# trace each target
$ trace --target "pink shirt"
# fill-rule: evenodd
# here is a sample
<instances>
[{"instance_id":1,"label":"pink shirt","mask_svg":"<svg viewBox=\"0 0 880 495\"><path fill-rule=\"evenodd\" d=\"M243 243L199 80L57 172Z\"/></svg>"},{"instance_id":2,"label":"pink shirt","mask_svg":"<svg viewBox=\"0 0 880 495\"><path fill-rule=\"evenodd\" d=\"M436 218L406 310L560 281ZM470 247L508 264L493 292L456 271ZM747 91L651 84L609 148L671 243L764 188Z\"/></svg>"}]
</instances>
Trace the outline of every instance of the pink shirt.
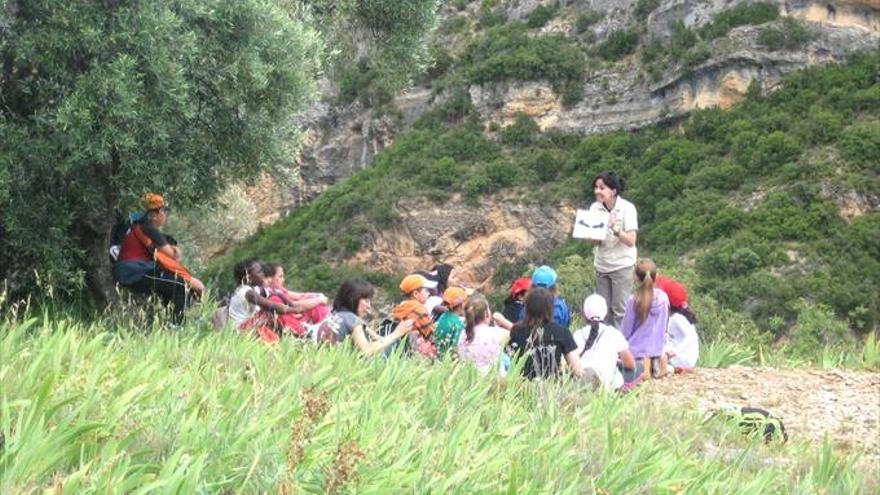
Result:
<instances>
[{"instance_id":1,"label":"pink shirt","mask_svg":"<svg viewBox=\"0 0 880 495\"><path fill-rule=\"evenodd\" d=\"M488 374L497 363L504 344L509 338L509 331L498 327L493 327L486 324L477 324L474 329L474 340L469 343L464 335L458 346L458 355L461 360L473 362L479 371L483 374Z\"/></svg>"}]
</instances>

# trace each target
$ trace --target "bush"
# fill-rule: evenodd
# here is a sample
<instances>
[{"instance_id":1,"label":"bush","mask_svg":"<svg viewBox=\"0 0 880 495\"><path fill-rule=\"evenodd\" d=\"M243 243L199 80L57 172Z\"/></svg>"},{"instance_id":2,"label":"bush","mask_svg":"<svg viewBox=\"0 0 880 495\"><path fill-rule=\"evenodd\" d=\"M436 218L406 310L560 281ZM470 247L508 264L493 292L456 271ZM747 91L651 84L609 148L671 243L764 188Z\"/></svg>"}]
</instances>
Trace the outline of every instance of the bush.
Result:
<instances>
[{"instance_id":1,"label":"bush","mask_svg":"<svg viewBox=\"0 0 880 495\"><path fill-rule=\"evenodd\" d=\"M543 28L555 14L557 9L555 5L553 6L540 5L528 14L526 24L531 29Z\"/></svg>"},{"instance_id":2,"label":"bush","mask_svg":"<svg viewBox=\"0 0 880 495\"><path fill-rule=\"evenodd\" d=\"M717 241L711 245L706 253L697 261L697 268L703 276L725 278L742 276L750 274L760 268L770 266L781 260L779 250L761 238L752 234L743 234L733 238Z\"/></svg>"},{"instance_id":3,"label":"bush","mask_svg":"<svg viewBox=\"0 0 880 495\"><path fill-rule=\"evenodd\" d=\"M467 15L455 15L447 18L443 23L440 29L442 33L451 34L455 34L463 32L468 29L469 21Z\"/></svg>"},{"instance_id":4,"label":"bush","mask_svg":"<svg viewBox=\"0 0 880 495\"><path fill-rule=\"evenodd\" d=\"M814 33L803 24L795 19L787 17L782 21L781 27L770 26L762 29L757 39L757 43L772 51L781 50L794 50L801 49L803 45L811 40L815 37Z\"/></svg>"},{"instance_id":5,"label":"bush","mask_svg":"<svg viewBox=\"0 0 880 495\"><path fill-rule=\"evenodd\" d=\"M840 149L844 158L874 173L880 173L880 123L874 122L867 122L854 125L844 131L840 141Z\"/></svg>"},{"instance_id":6,"label":"bush","mask_svg":"<svg viewBox=\"0 0 880 495\"><path fill-rule=\"evenodd\" d=\"M578 16L575 22L576 33L581 34L587 31L588 29L602 18L602 14L599 12L588 8Z\"/></svg>"},{"instance_id":7,"label":"bush","mask_svg":"<svg viewBox=\"0 0 880 495\"><path fill-rule=\"evenodd\" d=\"M492 7L492 2L484 2L481 4L480 15L478 19L478 26L482 28L486 29L505 24L507 21L507 14L502 11L494 11Z\"/></svg>"},{"instance_id":8,"label":"bush","mask_svg":"<svg viewBox=\"0 0 880 495\"><path fill-rule=\"evenodd\" d=\"M462 57L466 67L466 75L472 83L479 84L509 80L522 80L527 81L546 80L558 87L567 81L580 79L585 69L585 61L583 55L574 43L565 37L557 34L531 37L522 23L512 23L491 29L482 37L469 46Z\"/></svg>"},{"instance_id":9,"label":"bush","mask_svg":"<svg viewBox=\"0 0 880 495\"><path fill-rule=\"evenodd\" d=\"M501 130L500 139L503 144L510 146L527 146L533 144L539 137L540 129L536 122L530 117L524 114L518 114L514 123Z\"/></svg>"},{"instance_id":10,"label":"bush","mask_svg":"<svg viewBox=\"0 0 880 495\"><path fill-rule=\"evenodd\" d=\"M750 171L762 171L770 173L787 163L797 159L801 152L801 145L795 138L780 131L775 131L760 137L757 141L751 161L745 165Z\"/></svg>"},{"instance_id":11,"label":"bush","mask_svg":"<svg viewBox=\"0 0 880 495\"><path fill-rule=\"evenodd\" d=\"M753 25L760 24L772 21L778 18L779 14L777 5L770 2L756 2L752 3L745 3L739 4L716 15L711 22L704 26L700 31L701 35L705 41L709 41L724 36L734 27L745 25Z\"/></svg>"},{"instance_id":12,"label":"bush","mask_svg":"<svg viewBox=\"0 0 880 495\"><path fill-rule=\"evenodd\" d=\"M634 14L635 18L639 21L643 21L661 4L660 0L638 0L635 6L634 10Z\"/></svg>"},{"instance_id":13,"label":"bush","mask_svg":"<svg viewBox=\"0 0 880 495\"><path fill-rule=\"evenodd\" d=\"M606 39L598 46L598 53L604 60L619 60L624 57L633 53L638 45L639 37L637 32L633 30L615 30L610 33Z\"/></svg>"}]
</instances>

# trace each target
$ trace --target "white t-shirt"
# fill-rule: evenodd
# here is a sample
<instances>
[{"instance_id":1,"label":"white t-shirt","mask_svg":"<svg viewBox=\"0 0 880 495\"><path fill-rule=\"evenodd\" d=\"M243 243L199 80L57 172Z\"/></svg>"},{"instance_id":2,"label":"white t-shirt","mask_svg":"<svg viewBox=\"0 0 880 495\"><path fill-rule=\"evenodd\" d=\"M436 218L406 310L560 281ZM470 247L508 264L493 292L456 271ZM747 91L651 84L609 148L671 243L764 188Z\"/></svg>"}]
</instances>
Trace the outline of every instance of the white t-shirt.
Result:
<instances>
[{"instance_id":1,"label":"white t-shirt","mask_svg":"<svg viewBox=\"0 0 880 495\"><path fill-rule=\"evenodd\" d=\"M585 345L590 333L590 325L576 331L573 336L578 347L576 353L582 366L594 370L601 380L603 387L613 390L620 388L624 382L623 377L617 367L619 353L628 349L628 343L620 331L604 323L600 323L598 336L590 349L583 353Z\"/></svg>"},{"instance_id":2,"label":"white t-shirt","mask_svg":"<svg viewBox=\"0 0 880 495\"><path fill-rule=\"evenodd\" d=\"M676 367L694 368L697 362L699 353L699 338L694 325L690 323L684 315L677 313L672 313L668 321L667 332L666 349L675 353L669 362L671 366Z\"/></svg>"},{"instance_id":3,"label":"white t-shirt","mask_svg":"<svg viewBox=\"0 0 880 495\"><path fill-rule=\"evenodd\" d=\"M627 246L617 237L612 234L610 227L604 241L600 244L594 247L594 266L599 273L607 273L634 266L637 259L637 246ZM613 209L616 215L616 226L621 232L638 231L637 211L634 204L618 196ZM590 211L607 211L603 203L596 201L590 207Z\"/></svg>"},{"instance_id":4,"label":"white t-shirt","mask_svg":"<svg viewBox=\"0 0 880 495\"><path fill-rule=\"evenodd\" d=\"M254 286L240 285L233 293L228 306L229 317L234 323L235 328L238 329L246 321L257 313L259 309L258 306L247 301L245 295L248 291L255 290Z\"/></svg>"}]
</instances>

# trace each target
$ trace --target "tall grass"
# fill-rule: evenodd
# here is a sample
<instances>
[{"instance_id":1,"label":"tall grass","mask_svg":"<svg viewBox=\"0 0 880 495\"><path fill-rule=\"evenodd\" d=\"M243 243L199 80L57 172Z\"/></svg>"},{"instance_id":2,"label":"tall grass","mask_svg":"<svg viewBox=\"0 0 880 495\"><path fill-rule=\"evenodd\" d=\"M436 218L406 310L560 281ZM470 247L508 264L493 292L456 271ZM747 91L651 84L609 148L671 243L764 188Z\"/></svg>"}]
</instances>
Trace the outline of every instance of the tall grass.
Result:
<instances>
[{"instance_id":1,"label":"tall grass","mask_svg":"<svg viewBox=\"0 0 880 495\"><path fill-rule=\"evenodd\" d=\"M85 324L45 317L17 323L0 322L0 493L36 493L50 488L58 493L104 492L109 493L292 493L297 492L392 493L645 493L814 492L865 493L875 489L850 457L826 449L817 457L806 443L766 446L735 434L722 424L703 424L694 410L661 408L636 395L594 395L572 382L534 384L515 378L505 380L480 377L472 367L449 361L431 365L401 358L363 360L347 348L319 348L288 340L273 348L240 336L187 328L179 332L161 331L146 335L129 330L107 332L103 323Z\"/></svg>"}]
</instances>

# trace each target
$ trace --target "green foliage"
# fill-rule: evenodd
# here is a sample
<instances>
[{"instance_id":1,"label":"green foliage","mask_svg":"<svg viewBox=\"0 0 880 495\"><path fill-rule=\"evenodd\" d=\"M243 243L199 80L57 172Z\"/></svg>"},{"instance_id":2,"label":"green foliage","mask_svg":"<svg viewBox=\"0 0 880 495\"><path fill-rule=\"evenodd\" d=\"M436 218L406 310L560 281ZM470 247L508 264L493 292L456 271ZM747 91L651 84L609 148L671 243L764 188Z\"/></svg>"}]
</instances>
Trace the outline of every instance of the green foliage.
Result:
<instances>
[{"instance_id":1,"label":"green foliage","mask_svg":"<svg viewBox=\"0 0 880 495\"><path fill-rule=\"evenodd\" d=\"M604 60L619 60L624 57L633 53L638 45L639 40L639 36L637 32L633 30L618 29L611 32L608 36L598 47L598 53Z\"/></svg>"},{"instance_id":2,"label":"green foliage","mask_svg":"<svg viewBox=\"0 0 880 495\"><path fill-rule=\"evenodd\" d=\"M646 20L650 13L654 11L660 4L660 0L637 0L634 10L634 16L638 21L642 21Z\"/></svg>"},{"instance_id":3,"label":"green foliage","mask_svg":"<svg viewBox=\"0 0 880 495\"><path fill-rule=\"evenodd\" d=\"M480 38L469 45L462 57L465 72L472 83L483 84L508 80L546 80L556 85L580 78L585 68L585 61L583 55L572 41L559 34L530 36L525 25L517 21L490 29Z\"/></svg>"},{"instance_id":4,"label":"green foliage","mask_svg":"<svg viewBox=\"0 0 880 495\"><path fill-rule=\"evenodd\" d=\"M505 24L507 21L507 14L502 10L494 10L493 7L494 2L482 1L480 9L480 14L478 20L478 25L482 28L486 29Z\"/></svg>"},{"instance_id":5,"label":"green foliage","mask_svg":"<svg viewBox=\"0 0 880 495\"><path fill-rule=\"evenodd\" d=\"M840 146L843 157L853 163L858 165L868 171L875 173L880 173L880 129L880 122L874 122L858 123L846 130L841 138Z\"/></svg>"},{"instance_id":6,"label":"green foliage","mask_svg":"<svg viewBox=\"0 0 880 495\"><path fill-rule=\"evenodd\" d=\"M575 29L578 34L584 33L593 25L603 18L602 13L588 8L579 14L575 22Z\"/></svg>"},{"instance_id":7,"label":"green foliage","mask_svg":"<svg viewBox=\"0 0 880 495\"><path fill-rule=\"evenodd\" d=\"M526 21L527 26L531 29L543 28L555 14L557 10L557 5L539 5L528 14Z\"/></svg>"},{"instance_id":8,"label":"green foliage","mask_svg":"<svg viewBox=\"0 0 880 495\"><path fill-rule=\"evenodd\" d=\"M447 18L443 23L440 29L443 33L450 34L457 34L466 31L469 25L469 18L465 15L454 15Z\"/></svg>"},{"instance_id":9,"label":"green foliage","mask_svg":"<svg viewBox=\"0 0 880 495\"><path fill-rule=\"evenodd\" d=\"M500 138L502 143L508 146L525 146L533 144L537 140L540 130L536 122L530 116L523 114L518 114L514 123L502 130L500 134Z\"/></svg>"},{"instance_id":10,"label":"green foliage","mask_svg":"<svg viewBox=\"0 0 880 495\"><path fill-rule=\"evenodd\" d=\"M342 81L341 96L343 103L359 98L366 105L382 105L395 93L411 82L412 78L426 68L431 61L429 53L429 36L436 26L437 0L343 0L326 7L326 14L317 19L321 30L334 50L328 64L333 79ZM368 43L363 40L363 33L368 33Z\"/></svg>"},{"instance_id":11,"label":"green foliage","mask_svg":"<svg viewBox=\"0 0 880 495\"><path fill-rule=\"evenodd\" d=\"M0 325L0 360L16 372L5 375L0 428L5 437L0 484L4 493L28 493L55 486L72 493L117 492L370 493L411 492L450 493L572 493L591 486L604 493L636 492L649 480L674 487L683 479L694 492L781 493L799 487L822 493L869 493L877 486L857 454L839 454L798 442L770 447L705 425L697 413L652 403L640 395L591 394L570 381L529 382L510 375L505 381L482 377L474 368L456 360L444 360L429 366L394 355L388 359L361 359L347 346L305 347L302 342L285 340L273 348L251 339L190 326L179 332L158 332L146 338L129 327L110 332L104 321L88 327L71 320L46 320ZM790 462L758 464L751 455L704 456L706 443L728 451L777 456ZM705 355L719 365L743 360L735 350L721 354L710 344ZM476 462L437 462L437 458L472 459ZM536 410L554 421L532 421ZM590 459L585 463L582 446L590 445Z\"/></svg>"},{"instance_id":12,"label":"green foliage","mask_svg":"<svg viewBox=\"0 0 880 495\"><path fill-rule=\"evenodd\" d=\"M807 27L802 23L795 19L790 17L785 17L782 21L781 27L769 26L762 29L757 39L758 44L772 51L781 50L793 50L802 48L804 44L815 38L815 34Z\"/></svg>"},{"instance_id":13,"label":"green foliage","mask_svg":"<svg viewBox=\"0 0 880 495\"><path fill-rule=\"evenodd\" d=\"M778 18L779 14L779 7L775 3L767 2L751 2L749 3L741 3L729 9L725 10L713 17L712 21L701 28L700 33L703 39L707 41L724 36L733 28L744 25L757 25L772 21Z\"/></svg>"},{"instance_id":14,"label":"green foliage","mask_svg":"<svg viewBox=\"0 0 880 495\"><path fill-rule=\"evenodd\" d=\"M261 1L227 2L147 2L135 4L47 2L22 2L19 8L4 10L4 36L0 50L7 63L5 75L0 80L0 133L0 161L8 172L9 188L16 193L5 198L0 213L5 232L0 241L0 251L16 251L14 256L4 256L0 276L13 278L19 290L33 289L35 270L51 280L60 291L81 288L86 271L96 292L107 282L106 247L115 208L130 208L142 193L152 190L162 192L175 207L209 203L231 180L252 178L262 171L282 168L299 134L288 118L312 97L323 46L309 18L298 18L278 6Z\"/></svg>"}]
</instances>

